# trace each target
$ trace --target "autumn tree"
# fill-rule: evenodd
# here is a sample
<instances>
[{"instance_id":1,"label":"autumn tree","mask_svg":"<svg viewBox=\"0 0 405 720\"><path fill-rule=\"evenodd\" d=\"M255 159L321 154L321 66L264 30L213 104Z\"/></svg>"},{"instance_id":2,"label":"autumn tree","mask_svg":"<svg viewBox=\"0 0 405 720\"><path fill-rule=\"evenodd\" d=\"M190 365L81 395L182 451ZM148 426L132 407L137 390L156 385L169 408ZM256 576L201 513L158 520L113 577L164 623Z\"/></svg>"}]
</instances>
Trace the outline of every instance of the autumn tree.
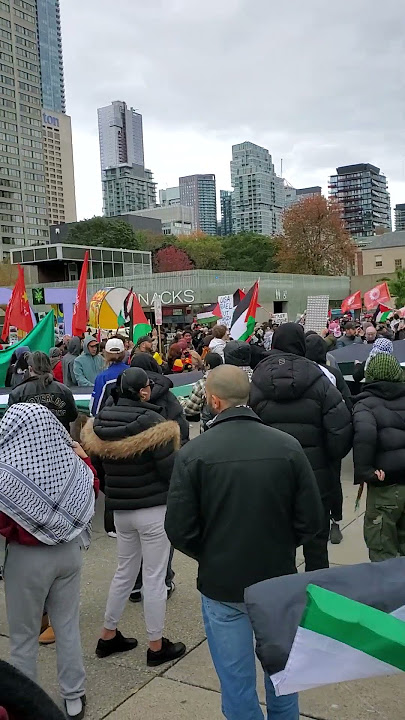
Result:
<instances>
[{"instance_id":1,"label":"autumn tree","mask_svg":"<svg viewBox=\"0 0 405 720\"><path fill-rule=\"evenodd\" d=\"M159 273L181 271L194 269L194 264L186 252L172 245L169 246L161 248L154 253L153 258L153 267L155 272Z\"/></svg>"},{"instance_id":2,"label":"autumn tree","mask_svg":"<svg viewBox=\"0 0 405 720\"><path fill-rule=\"evenodd\" d=\"M284 233L279 239L280 247L277 258L280 272L296 273L318 275L341 275L347 273L349 265L354 261L355 251L355 245L344 225L340 206L333 200L328 200L322 196L315 196L306 198L295 204L285 212L283 221Z\"/></svg>"}]
</instances>

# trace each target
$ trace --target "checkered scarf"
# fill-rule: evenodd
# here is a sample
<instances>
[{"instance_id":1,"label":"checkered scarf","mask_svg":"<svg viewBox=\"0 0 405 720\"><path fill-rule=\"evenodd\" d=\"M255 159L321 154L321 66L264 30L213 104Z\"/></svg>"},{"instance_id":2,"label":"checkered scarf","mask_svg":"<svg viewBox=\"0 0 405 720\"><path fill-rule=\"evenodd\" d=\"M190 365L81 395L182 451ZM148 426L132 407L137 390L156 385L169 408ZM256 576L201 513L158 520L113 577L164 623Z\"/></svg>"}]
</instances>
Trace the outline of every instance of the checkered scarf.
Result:
<instances>
[{"instance_id":1,"label":"checkered scarf","mask_svg":"<svg viewBox=\"0 0 405 720\"><path fill-rule=\"evenodd\" d=\"M63 426L48 409L38 404L21 404L12 405L0 423L0 510L12 519L41 542L50 545L71 541L85 530L89 531L94 509L93 475L90 469L72 450L72 440Z\"/></svg>"},{"instance_id":2,"label":"checkered scarf","mask_svg":"<svg viewBox=\"0 0 405 720\"><path fill-rule=\"evenodd\" d=\"M371 360L375 357L380 354L393 355L394 350L392 341L386 338L377 338L373 345L365 364L365 369L366 371Z\"/></svg>"}]
</instances>

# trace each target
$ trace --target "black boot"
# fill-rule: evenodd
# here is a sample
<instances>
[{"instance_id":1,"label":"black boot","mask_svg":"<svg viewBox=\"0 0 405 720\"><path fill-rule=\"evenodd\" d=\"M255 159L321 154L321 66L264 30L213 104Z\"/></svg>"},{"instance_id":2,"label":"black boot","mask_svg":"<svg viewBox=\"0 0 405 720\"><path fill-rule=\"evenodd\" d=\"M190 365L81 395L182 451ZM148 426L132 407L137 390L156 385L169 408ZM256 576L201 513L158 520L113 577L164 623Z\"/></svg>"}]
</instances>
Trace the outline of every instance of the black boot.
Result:
<instances>
[{"instance_id":1,"label":"black boot","mask_svg":"<svg viewBox=\"0 0 405 720\"><path fill-rule=\"evenodd\" d=\"M155 652L148 649L147 654L147 665L150 667L155 667L160 665L183 657L186 652L186 647L182 642L174 643L165 638L162 638L162 646L161 650Z\"/></svg>"},{"instance_id":2,"label":"black boot","mask_svg":"<svg viewBox=\"0 0 405 720\"><path fill-rule=\"evenodd\" d=\"M104 658L116 653L127 652L137 647L138 641L134 638L125 638L120 631L117 630L115 636L109 640L99 639L96 650L96 655L100 658Z\"/></svg>"}]
</instances>

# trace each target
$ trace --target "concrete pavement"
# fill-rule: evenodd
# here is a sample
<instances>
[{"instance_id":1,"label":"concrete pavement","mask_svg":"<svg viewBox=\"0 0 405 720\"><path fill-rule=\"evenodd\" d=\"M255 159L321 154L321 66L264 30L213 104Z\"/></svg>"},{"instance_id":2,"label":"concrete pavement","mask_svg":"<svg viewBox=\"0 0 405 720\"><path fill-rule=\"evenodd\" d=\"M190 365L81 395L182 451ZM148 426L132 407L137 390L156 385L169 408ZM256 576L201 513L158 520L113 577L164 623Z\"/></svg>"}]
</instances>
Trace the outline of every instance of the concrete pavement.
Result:
<instances>
[{"instance_id":1,"label":"concrete pavement","mask_svg":"<svg viewBox=\"0 0 405 720\"><path fill-rule=\"evenodd\" d=\"M152 669L146 667L146 635L141 606L128 603L120 627L124 634L136 635L140 645L135 651L102 660L97 659L94 652L103 616L109 585L116 565L115 540L106 536L103 530L101 500L98 504L92 545L85 558L81 599L81 622L83 649L88 677L88 711L86 717L90 720L136 720L146 718L157 720L185 720L194 717L200 720L222 720L218 680L210 659L201 619L199 594L196 589L196 564L176 552L174 560L176 591L168 604L166 632L171 639L185 641L189 653L180 661L171 667ZM399 720L404 717L405 691L402 675L332 686L302 693L300 703L303 717L327 720ZM330 560L335 564L357 563L367 561L368 557L362 536L362 517L353 512L356 490L352 485L352 466L349 458L343 466L343 482L345 505L343 528L344 539L340 546L330 546ZM54 698L58 699L55 646L39 649L39 678L44 687ZM5 614L4 589L0 582L0 657L7 659L8 649L8 631ZM259 668L258 677L259 694L262 701L261 672ZM298 553L298 561L302 563L302 554Z\"/></svg>"}]
</instances>

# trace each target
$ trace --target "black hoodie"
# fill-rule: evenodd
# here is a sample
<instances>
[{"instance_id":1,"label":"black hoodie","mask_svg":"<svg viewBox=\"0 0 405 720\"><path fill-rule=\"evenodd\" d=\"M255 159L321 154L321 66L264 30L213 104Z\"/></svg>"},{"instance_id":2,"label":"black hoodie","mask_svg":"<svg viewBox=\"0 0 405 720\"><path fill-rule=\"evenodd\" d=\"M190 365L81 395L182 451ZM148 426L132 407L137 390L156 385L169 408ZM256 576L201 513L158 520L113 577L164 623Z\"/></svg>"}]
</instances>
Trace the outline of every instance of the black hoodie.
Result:
<instances>
[{"instance_id":1,"label":"black hoodie","mask_svg":"<svg viewBox=\"0 0 405 720\"><path fill-rule=\"evenodd\" d=\"M153 357L145 353L141 353L132 357L131 367L138 367L144 369L148 377L153 383L151 394L150 402L159 407L160 413L165 420L174 420L179 424L181 436L181 445L185 444L189 439L189 424L185 416L182 406L171 390L173 383L170 378L155 371L155 366L159 367Z\"/></svg>"},{"instance_id":2,"label":"black hoodie","mask_svg":"<svg viewBox=\"0 0 405 720\"><path fill-rule=\"evenodd\" d=\"M350 451L352 443L352 426L351 415L345 404L339 391L325 376L321 369L304 357L306 351L304 331L299 324L287 323L279 327L273 337L273 348L268 357L258 365L253 374L250 397L250 405L265 424L286 432L296 438L300 443L314 471L323 500L327 506L336 487L336 476L330 473L330 461L340 460Z\"/></svg>"},{"instance_id":3,"label":"black hoodie","mask_svg":"<svg viewBox=\"0 0 405 720\"><path fill-rule=\"evenodd\" d=\"M364 391L357 397L353 412L354 432L354 455L355 485L364 482L381 486L386 486L396 484L405 484L405 382L376 381L364 384ZM385 473L385 482L380 482L374 474L376 469L382 469Z\"/></svg>"},{"instance_id":4,"label":"black hoodie","mask_svg":"<svg viewBox=\"0 0 405 720\"><path fill-rule=\"evenodd\" d=\"M328 348L327 344L323 338L316 334L312 335L306 336L306 357L319 365L326 367L328 371L336 378L336 387L340 392L349 410L352 410L353 404L353 400L348 386L339 368L331 366L327 364L327 352Z\"/></svg>"}]
</instances>

